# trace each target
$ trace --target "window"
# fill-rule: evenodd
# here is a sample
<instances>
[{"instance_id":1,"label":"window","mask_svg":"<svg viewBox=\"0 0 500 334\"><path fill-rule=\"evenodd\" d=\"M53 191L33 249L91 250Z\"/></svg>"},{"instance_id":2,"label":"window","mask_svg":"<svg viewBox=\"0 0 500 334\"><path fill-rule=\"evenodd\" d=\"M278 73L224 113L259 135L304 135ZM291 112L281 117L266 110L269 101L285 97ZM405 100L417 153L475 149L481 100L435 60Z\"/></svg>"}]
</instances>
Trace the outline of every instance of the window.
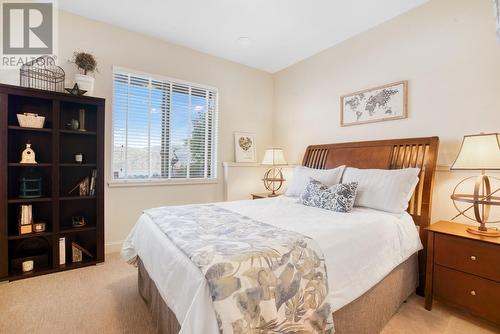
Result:
<instances>
[{"instance_id":1,"label":"window","mask_svg":"<svg viewBox=\"0 0 500 334\"><path fill-rule=\"evenodd\" d=\"M113 180L131 181L172 180L176 179L199 180L216 179L216 143L217 93L216 89L169 79L162 79L143 74L137 75L128 71L114 68L113 132L113 161L112 166Z\"/></svg>"}]
</instances>

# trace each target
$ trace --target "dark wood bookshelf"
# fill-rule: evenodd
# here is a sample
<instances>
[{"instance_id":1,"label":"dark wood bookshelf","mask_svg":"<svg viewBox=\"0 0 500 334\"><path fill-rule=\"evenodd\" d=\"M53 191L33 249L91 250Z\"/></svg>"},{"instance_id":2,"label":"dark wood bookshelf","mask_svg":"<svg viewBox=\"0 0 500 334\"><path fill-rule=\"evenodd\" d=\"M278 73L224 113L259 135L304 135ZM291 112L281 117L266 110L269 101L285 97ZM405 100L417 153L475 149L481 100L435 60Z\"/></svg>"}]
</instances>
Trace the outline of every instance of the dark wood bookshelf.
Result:
<instances>
[{"instance_id":1,"label":"dark wood bookshelf","mask_svg":"<svg viewBox=\"0 0 500 334\"><path fill-rule=\"evenodd\" d=\"M67 263L63 265L61 265L59 269L62 270L66 270L79 268L87 266L94 265L103 261L98 261L94 259L86 259L88 260L84 260L81 262L71 263Z\"/></svg>"},{"instance_id":2,"label":"dark wood bookshelf","mask_svg":"<svg viewBox=\"0 0 500 334\"><path fill-rule=\"evenodd\" d=\"M93 200L97 197L95 196L66 196L64 197L60 197L59 200L62 201L67 201L84 200Z\"/></svg>"},{"instance_id":3,"label":"dark wood bookshelf","mask_svg":"<svg viewBox=\"0 0 500 334\"><path fill-rule=\"evenodd\" d=\"M104 261L104 144L105 100L100 98L80 96L0 84L0 176L0 281L10 281L93 265ZM42 196L34 198L20 198L19 178L28 169L38 171L42 179ZM34 222L42 221L46 223L46 231L20 234L18 221L20 207L24 204L32 205ZM90 175L96 169L95 196L72 196L68 192L85 177ZM30 112L46 117L43 129L27 128L19 126L16 114ZM72 262L71 242L76 243L90 252L93 258L84 257L82 262ZM29 142L35 153L37 164L20 164L21 153ZM69 129L67 125L72 119L77 119L80 108L85 110L85 131ZM19 266L19 260L34 258L34 271L23 273ZM66 261L64 265L59 265L59 240L65 237ZM81 227L72 227L73 216L84 216L88 225ZM82 153L85 159L81 164L73 162L76 153Z\"/></svg>"},{"instance_id":4,"label":"dark wood bookshelf","mask_svg":"<svg viewBox=\"0 0 500 334\"><path fill-rule=\"evenodd\" d=\"M40 197L36 198L12 198L8 200L8 203L17 203L21 204L25 203L29 204L30 203L49 202L53 201L52 200L52 198L48 197Z\"/></svg>"},{"instance_id":5,"label":"dark wood bookshelf","mask_svg":"<svg viewBox=\"0 0 500 334\"><path fill-rule=\"evenodd\" d=\"M83 260L82 262L72 263L67 263L63 265L60 265L56 268L45 266L47 267L41 267L30 272L23 273L23 272L19 270L15 270L11 272L11 274L8 279L11 281L44 275L53 273L67 270L76 269L97 264L103 262L95 259L91 259L89 260Z\"/></svg>"},{"instance_id":6,"label":"dark wood bookshelf","mask_svg":"<svg viewBox=\"0 0 500 334\"><path fill-rule=\"evenodd\" d=\"M28 238L37 237L44 237L51 236L52 234L52 232L34 232L29 234L17 235L10 236L9 235L8 240L16 240Z\"/></svg>"},{"instance_id":7,"label":"dark wood bookshelf","mask_svg":"<svg viewBox=\"0 0 500 334\"><path fill-rule=\"evenodd\" d=\"M81 164L77 163L60 163L59 166L62 167L96 167L96 164L82 163Z\"/></svg>"},{"instance_id":8,"label":"dark wood bookshelf","mask_svg":"<svg viewBox=\"0 0 500 334\"><path fill-rule=\"evenodd\" d=\"M53 165L50 163L39 163L35 164L17 163L8 163L8 166L11 167L50 167Z\"/></svg>"},{"instance_id":9,"label":"dark wood bookshelf","mask_svg":"<svg viewBox=\"0 0 500 334\"><path fill-rule=\"evenodd\" d=\"M12 270L10 271L8 279L11 281L33 277L48 274L53 273L60 270L47 266L43 266L33 270L34 271L27 272L25 273L20 270Z\"/></svg>"},{"instance_id":10,"label":"dark wood bookshelf","mask_svg":"<svg viewBox=\"0 0 500 334\"><path fill-rule=\"evenodd\" d=\"M81 135L96 135L96 132L94 131L87 131L69 130L60 130L59 132L64 134Z\"/></svg>"},{"instance_id":11,"label":"dark wood bookshelf","mask_svg":"<svg viewBox=\"0 0 500 334\"><path fill-rule=\"evenodd\" d=\"M91 231L96 229L96 227L94 226L85 226L81 227L74 227L62 230L60 230L60 233L63 234L77 233L85 231Z\"/></svg>"},{"instance_id":12,"label":"dark wood bookshelf","mask_svg":"<svg viewBox=\"0 0 500 334\"><path fill-rule=\"evenodd\" d=\"M36 132L45 132L49 133L52 132L52 129L48 128L32 128L16 126L10 126L9 124L8 129L11 130L27 131Z\"/></svg>"}]
</instances>

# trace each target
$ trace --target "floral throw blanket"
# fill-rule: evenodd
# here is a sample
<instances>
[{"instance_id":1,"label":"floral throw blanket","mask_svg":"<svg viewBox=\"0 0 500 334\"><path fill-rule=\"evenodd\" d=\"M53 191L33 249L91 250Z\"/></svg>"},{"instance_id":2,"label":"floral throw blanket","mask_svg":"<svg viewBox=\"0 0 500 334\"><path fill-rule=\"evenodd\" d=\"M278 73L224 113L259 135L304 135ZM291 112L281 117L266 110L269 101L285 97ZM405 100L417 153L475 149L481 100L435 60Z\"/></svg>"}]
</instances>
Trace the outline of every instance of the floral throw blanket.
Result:
<instances>
[{"instance_id":1,"label":"floral throw blanket","mask_svg":"<svg viewBox=\"0 0 500 334\"><path fill-rule=\"evenodd\" d=\"M325 300L328 293L327 273L323 255L317 244L309 237L260 222L209 203L209 205L167 207L157 208L145 211L166 236L198 266L207 280L221 333L249 333L253 334L290 333L333 333L333 324L330 306Z\"/></svg>"}]
</instances>

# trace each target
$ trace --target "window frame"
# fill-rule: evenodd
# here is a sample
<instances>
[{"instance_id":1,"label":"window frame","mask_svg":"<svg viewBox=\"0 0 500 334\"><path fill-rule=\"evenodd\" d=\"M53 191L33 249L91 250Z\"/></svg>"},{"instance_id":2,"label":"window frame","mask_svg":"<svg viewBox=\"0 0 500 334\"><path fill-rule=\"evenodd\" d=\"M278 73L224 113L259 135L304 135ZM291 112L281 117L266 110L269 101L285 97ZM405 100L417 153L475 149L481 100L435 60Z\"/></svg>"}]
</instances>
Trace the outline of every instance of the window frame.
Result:
<instances>
[{"instance_id":1,"label":"window frame","mask_svg":"<svg viewBox=\"0 0 500 334\"><path fill-rule=\"evenodd\" d=\"M214 184L219 182L218 177L218 148L219 144L218 137L218 122L219 100L220 96L217 88L212 86L187 81L170 77L134 70L118 66L113 66L111 76L112 85L111 112L111 144L110 155L111 167L109 173L108 187L112 188L115 187L153 186L178 185L203 184ZM115 80L115 73L119 73L138 76L160 81L166 81L213 91L216 95L215 104L215 109L213 119L213 140L214 144L213 153L213 176L209 178L159 178L137 179L115 179L113 174L114 166L114 130Z\"/></svg>"}]
</instances>

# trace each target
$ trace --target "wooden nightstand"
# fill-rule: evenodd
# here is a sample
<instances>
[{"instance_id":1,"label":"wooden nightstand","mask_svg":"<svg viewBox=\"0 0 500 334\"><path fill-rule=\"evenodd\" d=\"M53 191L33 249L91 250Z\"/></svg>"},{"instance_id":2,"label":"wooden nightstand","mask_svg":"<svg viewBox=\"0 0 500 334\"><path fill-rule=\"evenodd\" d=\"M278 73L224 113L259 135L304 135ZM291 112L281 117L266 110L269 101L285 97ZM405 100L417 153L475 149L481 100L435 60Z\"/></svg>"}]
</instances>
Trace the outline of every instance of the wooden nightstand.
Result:
<instances>
[{"instance_id":1,"label":"wooden nightstand","mask_svg":"<svg viewBox=\"0 0 500 334\"><path fill-rule=\"evenodd\" d=\"M468 233L466 225L444 221L439 221L428 228L427 264L425 298L425 308L431 311L433 299L439 300L475 315L500 325L500 238L484 237Z\"/></svg>"},{"instance_id":2,"label":"wooden nightstand","mask_svg":"<svg viewBox=\"0 0 500 334\"><path fill-rule=\"evenodd\" d=\"M251 195L253 200L258 199L274 197L280 196L280 194L272 195L270 194L272 193L252 193Z\"/></svg>"}]
</instances>

